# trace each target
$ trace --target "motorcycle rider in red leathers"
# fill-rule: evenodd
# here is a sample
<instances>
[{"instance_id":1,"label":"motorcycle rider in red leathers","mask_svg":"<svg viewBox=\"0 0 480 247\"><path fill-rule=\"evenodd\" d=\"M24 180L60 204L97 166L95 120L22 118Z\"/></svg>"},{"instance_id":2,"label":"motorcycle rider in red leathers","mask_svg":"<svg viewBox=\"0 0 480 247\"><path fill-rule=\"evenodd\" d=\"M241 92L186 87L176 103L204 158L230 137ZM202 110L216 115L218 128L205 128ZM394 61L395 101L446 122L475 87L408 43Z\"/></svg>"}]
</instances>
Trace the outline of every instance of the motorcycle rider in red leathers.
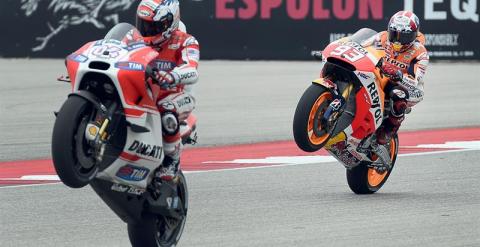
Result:
<instances>
[{"instance_id":1,"label":"motorcycle rider in red leathers","mask_svg":"<svg viewBox=\"0 0 480 247\"><path fill-rule=\"evenodd\" d=\"M382 60L382 64L381 69L386 76L390 78L390 82L385 88L385 92L390 98L393 103L391 109L388 119L384 120L381 127L376 131L377 142L382 145L387 143L390 139L398 130L405 117L405 112L411 107L423 100L424 90L424 83L423 79L429 62L429 57L426 49L423 44L424 37L419 31L419 20L417 16L410 11L400 11L393 15L389 22L387 31L383 31L366 41L366 45L372 45L379 50L384 50L386 55Z\"/></svg>"},{"instance_id":2,"label":"motorcycle rider in red leathers","mask_svg":"<svg viewBox=\"0 0 480 247\"><path fill-rule=\"evenodd\" d=\"M172 180L177 174L182 148L181 137L179 131L180 123L186 119L195 107L195 99L192 94L192 85L198 81L198 73L197 69L200 55L198 42L194 37L180 30L179 26L183 25L180 21L180 12L178 0L142 0L138 7L136 17L136 26L147 44L156 49L159 54L157 58L153 61L153 66L157 69L154 75L155 79L163 90L158 99L157 105L160 112L163 129L163 145L165 154L165 158L162 166L157 173L156 176L163 180Z\"/></svg>"}]
</instances>

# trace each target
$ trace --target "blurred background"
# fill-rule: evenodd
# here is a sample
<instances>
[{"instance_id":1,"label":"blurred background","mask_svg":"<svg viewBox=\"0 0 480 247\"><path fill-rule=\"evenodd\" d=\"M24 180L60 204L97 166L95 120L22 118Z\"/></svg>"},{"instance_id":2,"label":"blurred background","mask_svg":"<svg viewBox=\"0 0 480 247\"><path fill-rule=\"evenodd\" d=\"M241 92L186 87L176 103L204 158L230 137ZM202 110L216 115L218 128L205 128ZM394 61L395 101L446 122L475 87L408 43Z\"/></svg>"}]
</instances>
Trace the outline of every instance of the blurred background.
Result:
<instances>
[{"instance_id":1,"label":"blurred background","mask_svg":"<svg viewBox=\"0 0 480 247\"><path fill-rule=\"evenodd\" d=\"M355 31L362 27L369 27L378 31L384 30L391 15L402 9L413 10L421 20L421 29L426 35L426 41L432 60L480 60L480 46L475 45L480 38L479 7L478 0L400 0L396 1L380 0L181 0L182 19L190 32L200 41L203 59L224 59L303 60L309 59L310 50L320 50L330 42ZM0 43L0 57L62 58L88 41L101 39L111 27L120 22L133 23L138 0L1 0L0 5L0 26L3 34Z\"/></svg>"}]
</instances>

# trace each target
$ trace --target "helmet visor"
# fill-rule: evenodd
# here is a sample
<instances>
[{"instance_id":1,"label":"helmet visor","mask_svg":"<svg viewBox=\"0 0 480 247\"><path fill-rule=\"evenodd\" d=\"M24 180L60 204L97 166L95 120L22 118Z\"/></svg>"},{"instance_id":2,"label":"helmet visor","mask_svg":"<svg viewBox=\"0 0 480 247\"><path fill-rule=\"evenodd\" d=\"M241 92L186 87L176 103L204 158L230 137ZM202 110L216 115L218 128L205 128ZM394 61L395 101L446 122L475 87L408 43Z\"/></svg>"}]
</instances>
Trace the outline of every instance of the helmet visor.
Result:
<instances>
[{"instance_id":1,"label":"helmet visor","mask_svg":"<svg viewBox=\"0 0 480 247\"><path fill-rule=\"evenodd\" d=\"M155 36L161 34L170 28L173 22L173 15L167 15L167 16L158 21L151 21L145 20L137 16L136 25L142 36L147 37Z\"/></svg>"},{"instance_id":2,"label":"helmet visor","mask_svg":"<svg viewBox=\"0 0 480 247\"><path fill-rule=\"evenodd\" d=\"M402 32L394 30L390 30L388 34L389 41L393 43L398 42L403 45L407 45L410 44L415 41L417 33L415 32Z\"/></svg>"}]
</instances>

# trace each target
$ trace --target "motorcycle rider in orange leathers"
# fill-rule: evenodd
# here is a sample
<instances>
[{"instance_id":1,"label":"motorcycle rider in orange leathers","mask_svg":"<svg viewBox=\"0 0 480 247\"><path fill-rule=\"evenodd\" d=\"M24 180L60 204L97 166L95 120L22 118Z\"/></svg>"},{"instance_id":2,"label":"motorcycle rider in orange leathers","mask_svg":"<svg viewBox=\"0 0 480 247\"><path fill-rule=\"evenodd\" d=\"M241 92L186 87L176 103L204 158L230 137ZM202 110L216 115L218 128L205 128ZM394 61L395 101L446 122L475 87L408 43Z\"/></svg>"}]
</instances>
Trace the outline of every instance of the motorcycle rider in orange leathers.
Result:
<instances>
[{"instance_id":1,"label":"motorcycle rider in orange leathers","mask_svg":"<svg viewBox=\"0 0 480 247\"><path fill-rule=\"evenodd\" d=\"M178 28L183 25L180 20L180 12L178 0L142 0L138 7L136 15L136 26L147 44L156 49L159 54L153 62L156 69L154 75L155 80L163 90L158 99L157 105L160 112L163 130L163 145L165 154L165 158L162 166L156 174L156 176L163 180L172 180L177 174L182 148L181 137L179 131L180 123L186 119L195 107L195 99L192 93L192 85L197 82L199 76L197 69L200 56L199 45L196 39L192 36L186 33L184 28Z\"/></svg>"},{"instance_id":2,"label":"motorcycle rider in orange leathers","mask_svg":"<svg viewBox=\"0 0 480 247\"><path fill-rule=\"evenodd\" d=\"M384 75L388 77L390 81L385 88L385 92L390 98L392 102L389 117L383 122L381 127L376 131L377 142L382 145L387 143L390 139L398 130L405 117L405 112L418 103L423 100L424 90L424 83L423 79L429 62L429 57L426 49L423 44L424 37L419 31L419 20L417 16L410 11L400 11L393 15L389 21L387 30L379 33L366 41L366 45L373 45L376 49L385 51L385 56L382 60L381 69Z\"/></svg>"}]
</instances>

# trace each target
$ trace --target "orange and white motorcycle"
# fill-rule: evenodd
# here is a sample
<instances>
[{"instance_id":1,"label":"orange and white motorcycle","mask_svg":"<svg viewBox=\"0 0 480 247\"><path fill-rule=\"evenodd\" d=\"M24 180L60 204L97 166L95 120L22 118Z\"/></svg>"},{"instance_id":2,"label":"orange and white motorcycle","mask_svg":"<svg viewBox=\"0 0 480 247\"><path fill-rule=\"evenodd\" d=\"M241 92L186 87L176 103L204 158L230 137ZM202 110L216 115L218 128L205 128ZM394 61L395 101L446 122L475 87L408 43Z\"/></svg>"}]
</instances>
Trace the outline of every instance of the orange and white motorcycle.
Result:
<instances>
[{"instance_id":1,"label":"orange and white motorcycle","mask_svg":"<svg viewBox=\"0 0 480 247\"><path fill-rule=\"evenodd\" d=\"M377 144L375 133L376 129L380 127L384 118L388 116L390 102L386 98L383 90L388 82L388 78L383 75L379 65L385 52L376 50L372 47L365 47L360 44L377 33L373 30L363 28L353 35L331 43L320 53L316 54L317 58L321 58L324 63L320 78L314 81L310 87L305 91L297 106L293 123L293 133L296 144L304 151L311 152L324 148L345 166L348 184L352 191L358 194L371 194L379 190L387 180L393 169L398 153L398 136L395 134L388 144L382 145Z\"/></svg>"}]
</instances>

